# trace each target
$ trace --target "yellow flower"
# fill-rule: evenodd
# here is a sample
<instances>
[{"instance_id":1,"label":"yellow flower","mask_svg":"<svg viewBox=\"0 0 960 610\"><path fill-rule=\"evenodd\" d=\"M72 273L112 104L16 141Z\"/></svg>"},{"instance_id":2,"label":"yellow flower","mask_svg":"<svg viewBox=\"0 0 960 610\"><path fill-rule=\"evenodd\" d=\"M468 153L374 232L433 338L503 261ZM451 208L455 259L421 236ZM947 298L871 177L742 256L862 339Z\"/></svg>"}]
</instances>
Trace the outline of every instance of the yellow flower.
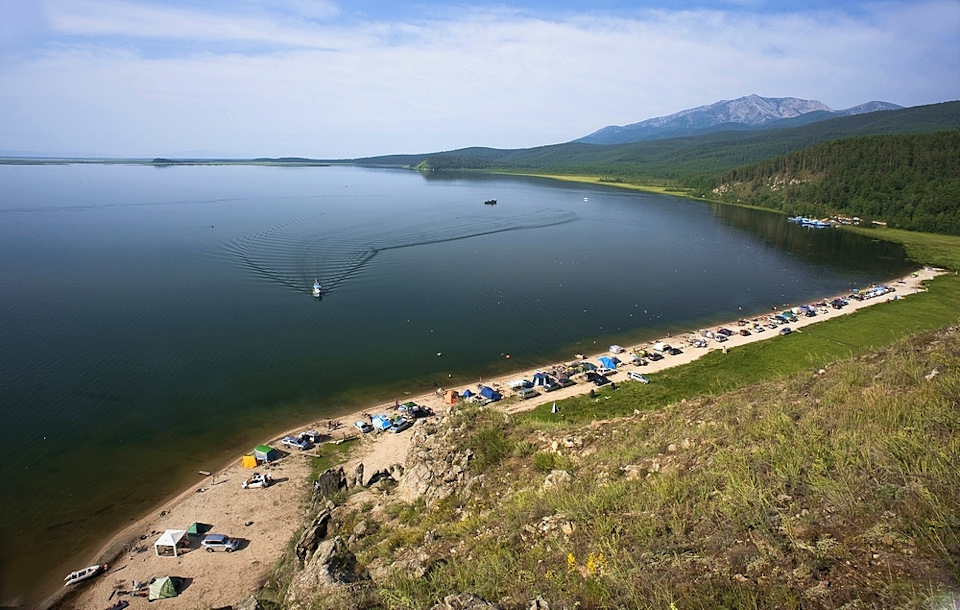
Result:
<instances>
[{"instance_id":1,"label":"yellow flower","mask_svg":"<svg viewBox=\"0 0 960 610\"><path fill-rule=\"evenodd\" d=\"M567 557L568 570L569 569L573 569L575 566L576 562L575 557L573 553L569 553Z\"/></svg>"}]
</instances>

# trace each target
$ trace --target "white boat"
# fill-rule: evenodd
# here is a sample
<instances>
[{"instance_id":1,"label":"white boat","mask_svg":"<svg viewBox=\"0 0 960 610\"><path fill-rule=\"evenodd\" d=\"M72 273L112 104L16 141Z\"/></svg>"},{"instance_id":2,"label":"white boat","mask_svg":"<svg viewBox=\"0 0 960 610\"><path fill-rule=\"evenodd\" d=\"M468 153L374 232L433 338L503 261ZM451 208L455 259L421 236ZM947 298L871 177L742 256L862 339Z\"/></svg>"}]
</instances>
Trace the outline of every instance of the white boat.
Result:
<instances>
[{"instance_id":1,"label":"white boat","mask_svg":"<svg viewBox=\"0 0 960 610\"><path fill-rule=\"evenodd\" d=\"M64 586L68 586L76 584L92 577L107 569L107 564L96 564L73 572L64 578L65 582Z\"/></svg>"},{"instance_id":2,"label":"white boat","mask_svg":"<svg viewBox=\"0 0 960 610\"><path fill-rule=\"evenodd\" d=\"M315 281L312 288L312 295L315 297L320 297L322 293L322 287L319 283L317 279Z\"/></svg>"}]
</instances>

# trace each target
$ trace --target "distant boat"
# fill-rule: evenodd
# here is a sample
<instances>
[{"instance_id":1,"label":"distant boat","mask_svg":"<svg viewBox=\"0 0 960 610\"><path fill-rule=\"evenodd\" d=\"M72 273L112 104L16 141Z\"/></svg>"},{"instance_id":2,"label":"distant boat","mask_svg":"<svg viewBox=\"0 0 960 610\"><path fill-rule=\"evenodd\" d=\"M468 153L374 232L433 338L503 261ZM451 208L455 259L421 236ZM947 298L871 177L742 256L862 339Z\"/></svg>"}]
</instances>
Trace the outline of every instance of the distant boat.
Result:
<instances>
[{"instance_id":1,"label":"distant boat","mask_svg":"<svg viewBox=\"0 0 960 610\"><path fill-rule=\"evenodd\" d=\"M73 572L67 575L64 579L65 583L64 586L68 586L76 584L92 577L107 569L107 564L97 564Z\"/></svg>"},{"instance_id":2,"label":"distant boat","mask_svg":"<svg viewBox=\"0 0 960 610\"><path fill-rule=\"evenodd\" d=\"M828 228L833 226L830 222L816 219L799 216L794 217L788 217L788 221L797 223L802 226L817 228Z\"/></svg>"},{"instance_id":3,"label":"distant boat","mask_svg":"<svg viewBox=\"0 0 960 610\"><path fill-rule=\"evenodd\" d=\"M495 205L497 204L497 200L495 199L491 199L484 201L484 204L487 205Z\"/></svg>"},{"instance_id":4,"label":"distant boat","mask_svg":"<svg viewBox=\"0 0 960 610\"><path fill-rule=\"evenodd\" d=\"M322 287L319 283L317 279L315 281L312 288L312 295L315 297L320 297L322 294Z\"/></svg>"}]
</instances>

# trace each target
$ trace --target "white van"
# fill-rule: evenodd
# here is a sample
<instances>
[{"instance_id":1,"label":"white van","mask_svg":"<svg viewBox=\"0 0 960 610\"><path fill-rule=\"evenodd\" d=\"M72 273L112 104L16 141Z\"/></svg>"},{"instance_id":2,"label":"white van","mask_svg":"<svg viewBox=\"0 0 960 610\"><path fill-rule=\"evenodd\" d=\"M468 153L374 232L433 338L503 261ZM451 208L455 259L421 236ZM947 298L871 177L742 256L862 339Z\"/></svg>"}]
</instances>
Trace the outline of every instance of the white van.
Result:
<instances>
[{"instance_id":1,"label":"white van","mask_svg":"<svg viewBox=\"0 0 960 610\"><path fill-rule=\"evenodd\" d=\"M645 384L649 383L649 379L640 373L635 371L628 372L628 378L632 380L640 382Z\"/></svg>"}]
</instances>

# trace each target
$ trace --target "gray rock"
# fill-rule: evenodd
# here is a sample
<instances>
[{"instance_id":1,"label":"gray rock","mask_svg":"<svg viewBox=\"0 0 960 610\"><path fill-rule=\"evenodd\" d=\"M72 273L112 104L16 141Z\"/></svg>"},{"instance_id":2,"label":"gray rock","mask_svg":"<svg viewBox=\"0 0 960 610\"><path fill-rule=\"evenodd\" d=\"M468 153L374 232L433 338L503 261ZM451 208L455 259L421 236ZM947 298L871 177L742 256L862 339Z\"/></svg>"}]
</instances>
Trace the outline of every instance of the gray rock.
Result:
<instances>
[{"instance_id":1,"label":"gray rock","mask_svg":"<svg viewBox=\"0 0 960 610\"><path fill-rule=\"evenodd\" d=\"M318 514L309 527L305 530L297 544L295 550L296 554L302 565L308 563L321 542L327 535L327 528L330 518L330 510L324 509Z\"/></svg>"},{"instance_id":2,"label":"gray rock","mask_svg":"<svg viewBox=\"0 0 960 610\"><path fill-rule=\"evenodd\" d=\"M237 605L237 610L263 610L263 609L256 597L252 595L250 595L247 597Z\"/></svg>"},{"instance_id":3,"label":"gray rock","mask_svg":"<svg viewBox=\"0 0 960 610\"><path fill-rule=\"evenodd\" d=\"M342 467L335 469L329 469L320 475L314 485L314 497L319 498L328 499L347 487L347 482L345 474Z\"/></svg>"},{"instance_id":4,"label":"gray rock","mask_svg":"<svg viewBox=\"0 0 960 610\"><path fill-rule=\"evenodd\" d=\"M487 601L480 597L469 593L460 593L446 596L442 602L432 607L431 610L501 610L500 606Z\"/></svg>"},{"instance_id":5,"label":"gray rock","mask_svg":"<svg viewBox=\"0 0 960 610\"><path fill-rule=\"evenodd\" d=\"M347 547L343 539L338 536L320 544L307 564L293 579L288 589L286 600L288 606L298 608L304 605L308 606L325 592L368 579L368 574L356 572L356 557Z\"/></svg>"},{"instance_id":6,"label":"gray rock","mask_svg":"<svg viewBox=\"0 0 960 610\"><path fill-rule=\"evenodd\" d=\"M550 474L546 478L542 488L547 489L568 483L572 478L569 472L562 470L552 470Z\"/></svg>"},{"instance_id":7,"label":"gray rock","mask_svg":"<svg viewBox=\"0 0 960 610\"><path fill-rule=\"evenodd\" d=\"M530 605L529 610L550 610L550 607L547 601L542 598L539 594L535 599L532 600Z\"/></svg>"}]
</instances>

